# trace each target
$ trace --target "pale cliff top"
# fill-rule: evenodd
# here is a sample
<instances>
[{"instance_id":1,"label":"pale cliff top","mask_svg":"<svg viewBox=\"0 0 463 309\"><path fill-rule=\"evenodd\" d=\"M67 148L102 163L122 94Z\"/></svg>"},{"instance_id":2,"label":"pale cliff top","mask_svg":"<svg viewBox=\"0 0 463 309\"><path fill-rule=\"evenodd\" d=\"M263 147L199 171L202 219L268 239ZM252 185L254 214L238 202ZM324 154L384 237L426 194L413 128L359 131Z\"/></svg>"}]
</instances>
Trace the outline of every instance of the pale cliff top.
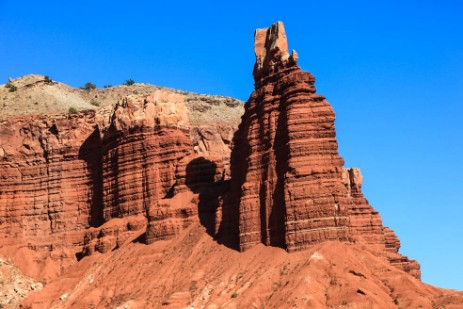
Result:
<instances>
[{"instance_id":1,"label":"pale cliff top","mask_svg":"<svg viewBox=\"0 0 463 309\"><path fill-rule=\"evenodd\" d=\"M206 95L183 91L142 83L136 83L132 85L120 85L89 90L72 87L63 83L48 79L42 75L32 74L10 80L6 83L0 85L0 118L23 115L38 115L68 113L69 109L73 107L76 111L87 110L96 110L114 105L128 95L148 94L158 89L182 95L190 115L190 124L199 125L223 122L237 127L244 110L244 102L230 97ZM16 87L16 91L12 91L12 86Z\"/></svg>"}]
</instances>

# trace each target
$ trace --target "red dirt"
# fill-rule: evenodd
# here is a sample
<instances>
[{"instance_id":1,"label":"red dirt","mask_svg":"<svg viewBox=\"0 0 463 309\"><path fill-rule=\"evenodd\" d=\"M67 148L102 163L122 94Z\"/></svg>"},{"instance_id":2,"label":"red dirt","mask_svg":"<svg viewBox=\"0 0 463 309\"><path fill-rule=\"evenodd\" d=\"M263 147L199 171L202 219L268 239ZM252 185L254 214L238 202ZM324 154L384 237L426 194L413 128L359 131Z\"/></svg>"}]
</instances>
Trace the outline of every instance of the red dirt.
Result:
<instances>
[{"instance_id":1,"label":"red dirt","mask_svg":"<svg viewBox=\"0 0 463 309\"><path fill-rule=\"evenodd\" d=\"M288 253L283 249L258 245L242 253L218 244L197 224L193 224L176 238L147 245L134 241L128 241L118 249L103 255L97 254L83 259L71 268L57 280L49 284L41 291L30 295L23 305L33 304L34 308L165 308L181 308L189 306L201 308L399 308L460 308L463 304L463 293L435 288L426 284L391 265L368 246L337 242L326 242L296 253Z\"/></svg>"}]
</instances>

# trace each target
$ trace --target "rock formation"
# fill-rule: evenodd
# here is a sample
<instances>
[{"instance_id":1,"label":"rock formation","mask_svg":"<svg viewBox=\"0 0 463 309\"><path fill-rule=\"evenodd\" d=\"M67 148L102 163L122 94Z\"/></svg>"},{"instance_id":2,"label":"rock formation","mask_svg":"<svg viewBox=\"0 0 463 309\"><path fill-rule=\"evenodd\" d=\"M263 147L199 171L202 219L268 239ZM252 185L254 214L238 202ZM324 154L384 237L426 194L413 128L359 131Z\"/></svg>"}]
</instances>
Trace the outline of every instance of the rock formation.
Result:
<instances>
[{"instance_id":1,"label":"rock formation","mask_svg":"<svg viewBox=\"0 0 463 309\"><path fill-rule=\"evenodd\" d=\"M82 146L87 138L95 131L94 113L82 113L77 115L23 117L10 118L3 121L0 130L1 141L0 154L0 246L16 244L28 244L32 247L48 250L65 245L77 245L82 243L84 231L92 221L93 184L95 180L93 162L84 158L86 154L82 152Z\"/></svg>"},{"instance_id":2,"label":"rock formation","mask_svg":"<svg viewBox=\"0 0 463 309\"><path fill-rule=\"evenodd\" d=\"M361 191L362 178L359 169L343 169L344 160L339 156L334 123L335 117L333 109L323 96L317 94L314 85L315 79L310 73L302 72L297 64L297 55L294 50L290 56L283 23L279 22L266 29L258 29L255 34L255 45L256 63L254 69L255 89L246 105L242 121L234 138L234 147L231 158L232 182L230 196L230 213L238 213L239 247L242 252L260 243L281 247L290 252L302 250L314 244L332 240L367 244L383 247L385 252L397 254L398 244L392 231L383 227L379 214L368 203ZM419 278L419 264L401 257L399 265ZM391 259L395 263L396 257Z\"/></svg>"},{"instance_id":3,"label":"rock formation","mask_svg":"<svg viewBox=\"0 0 463 309\"><path fill-rule=\"evenodd\" d=\"M249 249L259 243L281 247L291 252L304 249L316 243L333 240L380 246L394 264L419 276L419 265L397 254L400 243L392 231L383 227L380 216L368 203L361 193L362 178L358 169L343 169L343 160L338 154L334 123L334 112L325 98L315 93L314 76L299 69L295 50L290 56L283 23L276 23L270 28L257 30L255 36L256 63L254 68L255 90L246 104L242 122L232 141L233 127L225 122L206 123L201 116L192 117L196 125L191 126L185 100L197 100L194 109L201 115L210 108L210 97L196 99L173 91L156 90L147 95L128 95L111 109L52 118L46 116L9 118L1 127L2 144L0 149L2 186L0 192L1 244L27 243L35 249L54 250L59 247L80 250L87 255L97 251L103 253L120 246L137 231L146 229L146 242L172 238L198 219L214 237L241 250ZM228 184L231 177L231 190L223 200ZM225 104L235 108L235 102L225 100Z\"/></svg>"},{"instance_id":4,"label":"rock formation","mask_svg":"<svg viewBox=\"0 0 463 309\"><path fill-rule=\"evenodd\" d=\"M112 108L67 115L20 116L3 119L0 128L0 246L27 247L35 251L41 251L48 257L52 251L64 250L63 256L72 262L76 251L87 255L97 251L103 253L119 246L138 230L147 228L147 240L168 238L181 229L185 217L186 222L198 221L198 192L192 194L187 184L194 187L186 178L187 166L200 155L215 161L218 178L229 177L229 161L231 136L233 132L233 122L216 123L210 126L203 124L190 126L186 97L193 113L199 102L204 109L212 102L217 112L217 105L222 105L225 110L240 107L234 101L206 96L194 96L168 90L156 89L148 95L130 95L122 99ZM176 204L182 195L195 195L187 210ZM166 217L175 216L181 218L174 224L172 220L166 225Z\"/></svg>"},{"instance_id":5,"label":"rock formation","mask_svg":"<svg viewBox=\"0 0 463 309\"><path fill-rule=\"evenodd\" d=\"M237 120L242 111L240 103L230 98L191 94L147 85L138 86L150 93L123 95L114 105L72 114L15 116L0 120L0 256L11 258L14 263L0 260L0 280L5 280L7 288L0 291L8 300L26 307L105 307L118 308L171 306L220 307L339 307L394 308L398 306L431 308L463 304L462 294L421 284L419 263L397 253L401 242L392 230L384 226L378 212L371 207L362 192L363 178L358 168L343 168L344 162L338 152L333 109L323 96L316 93L314 76L299 69L295 50L290 54L283 24L279 22L255 33L255 89L247 103L239 127ZM43 83L40 76L34 76L32 85L27 78L14 81L30 90L59 86L51 92L65 98L60 91L71 87L56 83ZM118 97L117 88L85 95Z\"/></svg>"}]
</instances>

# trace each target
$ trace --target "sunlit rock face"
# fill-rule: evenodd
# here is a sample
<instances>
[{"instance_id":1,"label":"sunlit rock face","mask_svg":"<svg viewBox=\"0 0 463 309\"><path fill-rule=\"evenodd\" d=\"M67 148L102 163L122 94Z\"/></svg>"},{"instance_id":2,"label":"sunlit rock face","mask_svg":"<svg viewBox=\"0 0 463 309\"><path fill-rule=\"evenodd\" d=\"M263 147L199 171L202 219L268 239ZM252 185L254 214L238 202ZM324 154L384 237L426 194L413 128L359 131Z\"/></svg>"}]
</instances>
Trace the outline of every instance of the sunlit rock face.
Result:
<instances>
[{"instance_id":1,"label":"sunlit rock face","mask_svg":"<svg viewBox=\"0 0 463 309\"><path fill-rule=\"evenodd\" d=\"M339 156L334 123L335 117L333 109L323 96L316 93L315 79L310 73L301 71L297 63L298 56L295 51L289 54L287 40L283 24L278 22L268 28L255 30L255 45L256 63L254 69L255 89L245 107L245 112L238 130L235 135L231 163L232 180L229 207L238 213L235 218L240 250L246 250L260 243L284 248L291 252L305 249L314 244L331 240L347 242L363 243L383 247L385 254L397 253L398 245L391 230L383 227L379 214L368 203L361 193L362 178L359 169L343 169L344 160ZM419 276L419 265L402 258L399 266Z\"/></svg>"},{"instance_id":2,"label":"sunlit rock face","mask_svg":"<svg viewBox=\"0 0 463 309\"><path fill-rule=\"evenodd\" d=\"M75 253L89 255L96 251L103 253L115 249L133 235L148 228L146 242L173 237L192 222L198 221L198 192L193 193L186 184L195 187L186 173L190 162L200 157L208 164L214 162L214 173L217 179L230 178L229 163L231 140L234 129L233 117L228 114L240 112L239 103L227 98L197 95L159 89L145 95L128 95L109 108L66 115L38 115L11 117L1 121L0 129L0 248L15 247L40 252L45 256L58 255L58 260L75 261ZM228 121L219 123L206 123L194 113L200 103L203 109L213 105L214 113L221 112L228 115ZM194 125L190 125L190 109L193 113ZM204 173L202 167L198 173Z\"/></svg>"}]
</instances>

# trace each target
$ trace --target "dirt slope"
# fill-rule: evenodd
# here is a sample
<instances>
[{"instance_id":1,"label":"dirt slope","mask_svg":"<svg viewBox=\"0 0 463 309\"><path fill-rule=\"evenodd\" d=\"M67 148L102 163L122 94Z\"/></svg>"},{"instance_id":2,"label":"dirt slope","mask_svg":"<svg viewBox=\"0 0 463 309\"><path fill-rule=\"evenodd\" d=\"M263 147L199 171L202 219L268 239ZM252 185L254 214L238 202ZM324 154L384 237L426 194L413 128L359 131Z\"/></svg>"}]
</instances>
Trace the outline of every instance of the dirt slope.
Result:
<instances>
[{"instance_id":1,"label":"dirt slope","mask_svg":"<svg viewBox=\"0 0 463 309\"><path fill-rule=\"evenodd\" d=\"M303 252L289 253L281 249L259 245L242 254L216 243L205 231L203 227L196 224L184 232L179 238L147 245L141 243L136 239L131 239L118 249L108 254L86 257L66 272L61 278L45 286L43 290L31 294L22 305L34 304L32 308L463 308L463 293L436 288L425 284L389 264L384 258L361 246L337 242L326 242Z\"/></svg>"}]
</instances>

